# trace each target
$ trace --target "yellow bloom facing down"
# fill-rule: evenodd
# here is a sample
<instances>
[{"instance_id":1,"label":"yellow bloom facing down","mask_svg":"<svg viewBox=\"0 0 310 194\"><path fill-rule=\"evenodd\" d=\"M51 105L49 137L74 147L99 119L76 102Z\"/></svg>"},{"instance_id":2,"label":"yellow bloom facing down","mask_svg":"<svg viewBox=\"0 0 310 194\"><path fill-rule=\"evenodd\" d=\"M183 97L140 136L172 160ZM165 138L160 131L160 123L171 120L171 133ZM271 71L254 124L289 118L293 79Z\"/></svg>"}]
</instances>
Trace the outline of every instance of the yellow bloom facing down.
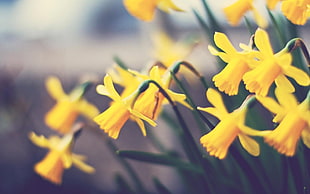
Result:
<instances>
[{"instance_id":1,"label":"yellow bloom facing down","mask_svg":"<svg viewBox=\"0 0 310 194\"><path fill-rule=\"evenodd\" d=\"M151 83L147 90L143 93L141 95L137 100L135 104L134 109L146 116L153 119L154 120L156 120L162 108L162 105L167 103L167 101L162 93L160 93L158 87L152 84ZM171 80L171 75L168 69L163 75L162 75L160 70L158 66L153 66L150 71L149 76L142 75L137 72L133 72L138 76L144 77L145 80L152 80L156 82L163 88L173 101L177 102L189 108L191 107L186 103L186 97L184 94L176 93L170 90L169 88Z\"/></svg>"},{"instance_id":2,"label":"yellow bloom facing down","mask_svg":"<svg viewBox=\"0 0 310 194\"><path fill-rule=\"evenodd\" d=\"M211 46L208 47L211 53L212 54L218 56L227 63L226 67L219 73L213 77L214 84L220 91L224 92L229 95L234 95L238 94L238 88L244 74L249 71L251 66L255 63L254 56L255 51L249 49L238 52L233 46L225 34L218 32L214 33L214 38L215 44L225 52L220 52ZM243 47L246 46L242 44L239 46Z\"/></svg>"},{"instance_id":3,"label":"yellow bloom facing down","mask_svg":"<svg viewBox=\"0 0 310 194\"><path fill-rule=\"evenodd\" d=\"M293 94L287 92L278 88L274 91L279 102L278 104L274 99L268 97L264 97L258 96L257 99L268 109L273 113L276 114L273 121L280 124L270 133L264 136L265 142L272 146L279 152L288 156L293 156L295 153L298 140L302 138L305 145L310 149L310 92L308 92L308 96L303 102L299 104Z\"/></svg>"},{"instance_id":4,"label":"yellow bloom facing down","mask_svg":"<svg viewBox=\"0 0 310 194\"><path fill-rule=\"evenodd\" d=\"M154 126L157 124L153 120L133 109L132 110L132 105L136 99L139 94L138 92L133 93L130 95L125 97L121 97L117 92L114 87L111 77L107 74L104 78L104 85L97 85L97 92L102 95L108 96L114 101L109 108L102 113L97 116L93 119L100 127L102 129L112 138L117 139L119 135L121 129L125 123L129 118L135 121L139 126L143 134L146 135L146 132L144 124L142 120L147 121L150 125Z\"/></svg>"},{"instance_id":5,"label":"yellow bloom facing down","mask_svg":"<svg viewBox=\"0 0 310 194\"><path fill-rule=\"evenodd\" d=\"M245 150L249 153L254 156L258 156L260 152L259 145L256 141L249 137L248 135L255 136L262 136L267 133L270 133L267 131L256 131L244 125L247 108L247 107L243 105L231 113L228 113L226 109L222 99L220 95L215 89L209 88L206 93L207 98L214 107L205 107L207 108L198 107L198 109L206 112L218 118L220 121L216 127L212 131L205 135L200 138L200 142L206 149L209 154L216 157L220 159L224 159L232 142L238 137L241 144Z\"/></svg>"},{"instance_id":6,"label":"yellow bloom facing down","mask_svg":"<svg viewBox=\"0 0 310 194\"><path fill-rule=\"evenodd\" d=\"M310 0L286 0L282 2L282 5L281 9L283 13L287 18L289 20L293 23L297 25L304 25L307 21L310 16Z\"/></svg>"},{"instance_id":7,"label":"yellow bloom facing down","mask_svg":"<svg viewBox=\"0 0 310 194\"><path fill-rule=\"evenodd\" d=\"M34 168L35 172L44 178L55 184L62 184L62 177L64 170L69 168L74 165L83 171L88 173L92 173L96 170L84 162L86 158L84 156L72 153L72 148L74 141L74 133L69 133L64 136L60 138L56 136L52 136L47 139L42 136L38 136L32 132L29 136L30 140L35 144L40 147L46 148L50 150L47 154L44 159L36 164Z\"/></svg>"},{"instance_id":8,"label":"yellow bloom facing down","mask_svg":"<svg viewBox=\"0 0 310 194\"><path fill-rule=\"evenodd\" d=\"M182 11L181 9L174 4L172 0L124 0L124 5L128 12L135 17L141 20L145 21L149 21L153 20L154 14L157 7L163 11L168 12L171 10L180 11Z\"/></svg>"},{"instance_id":9,"label":"yellow bloom facing down","mask_svg":"<svg viewBox=\"0 0 310 194\"><path fill-rule=\"evenodd\" d=\"M63 90L62 86L59 79L55 77L49 77L46 81L46 86L47 90L51 97L56 100L56 104L45 116L45 123L51 128L59 132L64 134L70 131L74 122L80 114L90 119L99 113L99 112L95 106L91 104L82 97L85 89L85 85L81 85L74 89L71 93L67 95Z\"/></svg>"},{"instance_id":10,"label":"yellow bloom facing down","mask_svg":"<svg viewBox=\"0 0 310 194\"><path fill-rule=\"evenodd\" d=\"M234 26L238 25L241 19L248 11L252 11L254 15L254 18L259 27L265 28L267 26L267 22L256 9L254 5L253 4L253 0L237 0L236 2L224 8L224 13L230 24Z\"/></svg>"},{"instance_id":11,"label":"yellow bloom facing down","mask_svg":"<svg viewBox=\"0 0 310 194\"><path fill-rule=\"evenodd\" d=\"M259 63L256 68L248 72L243 76L243 80L245 84L246 89L252 92L262 96L266 96L272 83L275 82L276 86L286 90L290 92L294 92L295 88L285 76L288 76L294 79L299 85L306 86L310 85L310 80L309 75L300 69L296 67L292 66L292 55L285 50L283 50L275 54L274 54L271 46L267 32L259 28L255 33L254 40L257 47L261 55L260 56Z\"/></svg>"}]
</instances>

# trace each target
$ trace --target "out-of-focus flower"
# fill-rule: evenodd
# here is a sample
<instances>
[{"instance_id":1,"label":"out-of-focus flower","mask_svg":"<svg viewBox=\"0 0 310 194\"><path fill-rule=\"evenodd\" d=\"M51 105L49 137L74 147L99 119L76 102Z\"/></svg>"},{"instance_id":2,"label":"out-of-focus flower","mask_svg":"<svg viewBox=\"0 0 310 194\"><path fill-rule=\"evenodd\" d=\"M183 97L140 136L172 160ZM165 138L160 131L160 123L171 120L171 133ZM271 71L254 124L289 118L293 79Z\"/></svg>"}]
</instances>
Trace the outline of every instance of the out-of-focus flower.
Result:
<instances>
[{"instance_id":1,"label":"out-of-focus flower","mask_svg":"<svg viewBox=\"0 0 310 194\"><path fill-rule=\"evenodd\" d=\"M155 120L156 120L162 108L163 103L164 104L168 102L167 101L164 96L159 90L157 86L150 84L149 88L143 93L140 96L137 100L135 104L134 109L146 116ZM173 101L177 102L189 108L191 107L186 103L186 96L183 94L177 93L170 90L169 88L171 80L171 75L169 71L167 71L162 75L159 67L157 66L153 66L150 71L149 76L143 75L136 72L134 73L138 76L142 76L144 80L152 80L159 84L165 91L170 97Z\"/></svg>"},{"instance_id":2,"label":"out-of-focus flower","mask_svg":"<svg viewBox=\"0 0 310 194\"><path fill-rule=\"evenodd\" d=\"M230 24L234 26L238 25L241 19L248 11L252 11L256 22L258 25L259 26L263 28L267 27L267 22L261 15L257 10L253 4L253 0L237 0L236 2L224 8L224 12Z\"/></svg>"},{"instance_id":3,"label":"out-of-focus flower","mask_svg":"<svg viewBox=\"0 0 310 194\"><path fill-rule=\"evenodd\" d=\"M35 172L44 178L55 184L62 184L62 177L64 170L69 168L74 165L83 171L87 173L92 173L96 170L85 163L86 157L84 156L72 153L72 149L75 138L74 132L68 133L61 138L56 136L52 136L47 139L42 136L38 136L32 132L29 136L30 140L35 144L40 147L49 149L48 153L43 160L36 164L34 168Z\"/></svg>"},{"instance_id":4,"label":"out-of-focus flower","mask_svg":"<svg viewBox=\"0 0 310 194\"><path fill-rule=\"evenodd\" d=\"M156 124L153 120L132 108L134 102L139 94L139 92L134 92L127 96L121 97L115 89L112 80L111 76L107 74L104 78L104 85L97 85L97 92L102 95L108 96L114 101L109 108L102 113L97 116L93 119L100 127L102 129L112 138L117 139L119 135L121 129L127 120L130 118L136 122L139 126L144 136L146 135L146 132L144 124L142 120L147 121L151 126L156 126Z\"/></svg>"},{"instance_id":5,"label":"out-of-focus flower","mask_svg":"<svg viewBox=\"0 0 310 194\"><path fill-rule=\"evenodd\" d=\"M171 66L177 61L185 60L186 57L190 54L197 42L198 41L196 41L192 39L191 40L186 42L185 40L176 42L171 39L166 33L162 32L157 32L151 37L153 37L154 49L153 53L155 60L160 61L167 68Z\"/></svg>"},{"instance_id":6,"label":"out-of-focus flower","mask_svg":"<svg viewBox=\"0 0 310 194\"><path fill-rule=\"evenodd\" d=\"M145 21L149 21L153 20L156 8L160 8L159 9L168 13L171 10L180 11L184 11L178 7L178 6L174 4L172 0L124 0L124 5L128 12L135 17L141 20Z\"/></svg>"},{"instance_id":7,"label":"out-of-focus flower","mask_svg":"<svg viewBox=\"0 0 310 194\"><path fill-rule=\"evenodd\" d=\"M289 20L293 23L297 25L304 25L307 21L310 16L310 0L286 0L282 2L282 5L281 9L283 13L287 18Z\"/></svg>"},{"instance_id":8,"label":"out-of-focus flower","mask_svg":"<svg viewBox=\"0 0 310 194\"><path fill-rule=\"evenodd\" d=\"M302 137L304 143L309 149L310 147L310 92L308 92L308 96L306 98L303 102L299 104L293 94L287 92L278 88L275 90L275 94L279 103L276 102L273 98L269 97L265 97L257 96L257 99L270 111L275 114L273 121L277 123L280 123L271 133L267 134L264 138L267 143L275 148L279 152L288 156L292 156L295 154L297 143L300 137Z\"/></svg>"},{"instance_id":9,"label":"out-of-focus flower","mask_svg":"<svg viewBox=\"0 0 310 194\"><path fill-rule=\"evenodd\" d=\"M209 88L206 93L207 98L214 107L205 107L207 108L198 107L198 109L206 112L218 118L220 121L217 125L212 131L205 135L200 138L200 142L206 149L209 154L216 157L220 159L224 159L227 155L228 149L232 142L238 137L241 144L245 150L254 156L258 156L260 152L259 144L254 140L247 135L256 136L262 136L270 131L257 131L246 126L245 123L245 118L247 110L248 109L246 104L241 105L242 106L231 113L228 113L226 109L222 99L220 95L215 89ZM249 101L244 101L246 103Z\"/></svg>"},{"instance_id":10,"label":"out-of-focus flower","mask_svg":"<svg viewBox=\"0 0 310 194\"><path fill-rule=\"evenodd\" d=\"M295 89L291 82L285 77L288 76L292 78L299 84L303 86L307 86L310 84L310 80L309 75L300 69L296 67L292 66L292 57L288 50L284 49L274 55L267 32L259 28L255 33L254 40L256 46L261 54L260 56L259 63L256 68L244 74L243 79L246 89L257 94L262 96L266 96L272 83L275 82L276 86L284 89L289 92L294 92Z\"/></svg>"},{"instance_id":11,"label":"out-of-focus flower","mask_svg":"<svg viewBox=\"0 0 310 194\"><path fill-rule=\"evenodd\" d=\"M90 103L85 99L83 97L86 89L89 85L89 83L85 83L78 86L74 89L68 94L64 93L60 80L57 78L52 76L47 78L46 82L46 86L47 90L51 97L56 100L56 104L45 116L45 123L51 128L59 132L64 134L70 131L74 122L80 114L90 119L91 119L99 113L98 109L94 105Z\"/></svg>"},{"instance_id":12,"label":"out-of-focus flower","mask_svg":"<svg viewBox=\"0 0 310 194\"><path fill-rule=\"evenodd\" d=\"M214 41L217 46L225 52L217 51L215 48L209 45L209 50L212 54L220 57L223 61L227 63L226 67L219 73L213 77L212 81L213 80L216 87L218 87L220 91L224 92L229 95L234 95L238 94L238 88L244 74L249 71L251 66L257 62L254 58L256 52L250 49L245 45L241 44L240 45L244 50L239 52L235 49L225 34L218 32L214 33Z\"/></svg>"}]
</instances>

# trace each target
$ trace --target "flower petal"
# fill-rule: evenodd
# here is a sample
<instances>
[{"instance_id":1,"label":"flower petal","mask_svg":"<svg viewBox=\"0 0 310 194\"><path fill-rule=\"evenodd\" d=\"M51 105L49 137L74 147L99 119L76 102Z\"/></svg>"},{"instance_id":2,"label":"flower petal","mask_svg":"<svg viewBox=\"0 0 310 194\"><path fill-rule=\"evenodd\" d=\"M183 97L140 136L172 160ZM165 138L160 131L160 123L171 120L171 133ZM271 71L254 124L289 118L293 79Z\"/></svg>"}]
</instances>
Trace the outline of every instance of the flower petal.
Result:
<instances>
[{"instance_id":1,"label":"flower petal","mask_svg":"<svg viewBox=\"0 0 310 194\"><path fill-rule=\"evenodd\" d=\"M226 113L228 113L224 104L221 96L220 93L215 90L216 89L209 88L206 93L207 98L211 104L221 112L225 114Z\"/></svg>"},{"instance_id":2,"label":"flower petal","mask_svg":"<svg viewBox=\"0 0 310 194\"><path fill-rule=\"evenodd\" d=\"M310 128L308 127L306 128L302 131L302 139L304 144L309 148L310 148Z\"/></svg>"},{"instance_id":3,"label":"flower petal","mask_svg":"<svg viewBox=\"0 0 310 194\"><path fill-rule=\"evenodd\" d=\"M80 113L87 117L87 118L92 119L97 115L99 114L99 109L98 111L97 107L83 99L81 100L77 103L76 104L76 108L79 112Z\"/></svg>"},{"instance_id":4,"label":"flower petal","mask_svg":"<svg viewBox=\"0 0 310 194\"><path fill-rule=\"evenodd\" d=\"M60 81L57 77L51 76L52 77L48 77L45 84L46 84L46 88L51 97L55 99L56 100L60 99L67 96L63 89L62 85Z\"/></svg>"},{"instance_id":5,"label":"flower petal","mask_svg":"<svg viewBox=\"0 0 310 194\"><path fill-rule=\"evenodd\" d=\"M29 135L29 139L35 144L40 147L47 148L49 147L49 141L42 135L38 136L33 132L32 131Z\"/></svg>"},{"instance_id":6,"label":"flower petal","mask_svg":"<svg viewBox=\"0 0 310 194\"><path fill-rule=\"evenodd\" d=\"M280 110L284 110L283 109L273 98L269 97L264 97L257 95L256 98L263 106L273 113L277 114L278 113L282 111Z\"/></svg>"},{"instance_id":7,"label":"flower petal","mask_svg":"<svg viewBox=\"0 0 310 194\"><path fill-rule=\"evenodd\" d=\"M279 87L286 91L290 93L293 93L295 90L294 86L291 83L283 74L280 74L275 80L275 84Z\"/></svg>"},{"instance_id":8,"label":"flower petal","mask_svg":"<svg viewBox=\"0 0 310 194\"><path fill-rule=\"evenodd\" d=\"M292 110L290 109L295 108L299 105L298 104L297 100L294 95L281 88L276 88L275 93L275 94L280 105L287 110Z\"/></svg>"},{"instance_id":9,"label":"flower petal","mask_svg":"<svg viewBox=\"0 0 310 194\"><path fill-rule=\"evenodd\" d=\"M310 79L308 74L302 70L296 67L292 66L289 66L283 69L285 75L286 75L293 78L299 85L305 86L309 86L310 84Z\"/></svg>"},{"instance_id":10,"label":"flower petal","mask_svg":"<svg viewBox=\"0 0 310 194\"><path fill-rule=\"evenodd\" d=\"M259 145L256 141L249 137L241 133L239 133L238 138L239 136L239 140L243 148L249 153L254 156L258 156L260 154L260 150Z\"/></svg>"},{"instance_id":11,"label":"flower petal","mask_svg":"<svg viewBox=\"0 0 310 194\"><path fill-rule=\"evenodd\" d=\"M254 40L255 44L259 50L263 55L263 56L267 58L269 57L273 57L273 52L272 48L270 44L269 38L267 32L259 28L258 28L255 33Z\"/></svg>"},{"instance_id":12,"label":"flower petal","mask_svg":"<svg viewBox=\"0 0 310 194\"><path fill-rule=\"evenodd\" d=\"M237 52L233 45L231 43L228 38L224 33L216 32L215 31L214 38L215 44L221 49L227 53L235 53Z\"/></svg>"}]
</instances>

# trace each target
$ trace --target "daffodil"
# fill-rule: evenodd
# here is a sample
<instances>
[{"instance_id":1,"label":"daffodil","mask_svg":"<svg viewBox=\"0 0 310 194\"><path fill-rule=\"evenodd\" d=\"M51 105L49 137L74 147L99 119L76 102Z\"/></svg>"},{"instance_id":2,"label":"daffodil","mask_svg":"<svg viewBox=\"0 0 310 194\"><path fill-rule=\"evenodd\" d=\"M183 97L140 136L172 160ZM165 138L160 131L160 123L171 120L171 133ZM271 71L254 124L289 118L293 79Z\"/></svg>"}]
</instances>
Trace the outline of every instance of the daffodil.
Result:
<instances>
[{"instance_id":1,"label":"daffodil","mask_svg":"<svg viewBox=\"0 0 310 194\"><path fill-rule=\"evenodd\" d=\"M308 92L308 96L306 98L303 102L299 104L294 95L278 88L275 91L276 98L277 96L278 104L274 99L270 97L265 97L257 96L257 99L270 111L275 114L273 121L279 124L272 132L264 136L265 142L272 146L279 152L288 156L293 156L296 151L296 146L301 136L305 145L310 149L310 92Z\"/></svg>"},{"instance_id":2,"label":"daffodil","mask_svg":"<svg viewBox=\"0 0 310 194\"><path fill-rule=\"evenodd\" d=\"M94 173L95 169L83 162L86 160L85 156L80 155L72 153L72 148L74 141L74 135L72 132L68 133L61 138L56 136L52 136L47 139L43 136L38 136L32 132L29 136L30 140L35 144L40 147L49 149L49 151L43 160L37 163L34 168L35 172L44 178L55 184L62 184L62 177L64 170L69 168L73 165L77 167L83 171L87 173Z\"/></svg>"},{"instance_id":3,"label":"daffodil","mask_svg":"<svg viewBox=\"0 0 310 194\"><path fill-rule=\"evenodd\" d=\"M267 22L266 21L257 10L253 4L253 0L237 0L236 2L224 8L224 12L230 24L234 26L238 25L241 19L248 11L252 11L254 15L254 18L259 27L265 28L267 26Z\"/></svg>"},{"instance_id":4,"label":"daffodil","mask_svg":"<svg viewBox=\"0 0 310 194\"><path fill-rule=\"evenodd\" d=\"M238 88L244 74L249 71L251 67L256 62L254 59L255 51L248 48L245 44L240 44L244 51L237 51L233 46L225 34L218 32L214 33L214 39L215 43L220 49L225 52L221 52L217 51L214 47L210 46L208 47L211 54L218 56L225 62L228 64L225 67L221 72L214 76L212 80L213 80L215 85L220 91L224 92L229 95L234 95L238 94Z\"/></svg>"},{"instance_id":5,"label":"daffodil","mask_svg":"<svg viewBox=\"0 0 310 194\"><path fill-rule=\"evenodd\" d=\"M282 1L280 0L267 0L267 7L270 9L275 9L276 6L278 2Z\"/></svg>"},{"instance_id":6,"label":"daffodil","mask_svg":"<svg viewBox=\"0 0 310 194\"><path fill-rule=\"evenodd\" d=\"M286 17L289 20L293 23L297 25L304 25L307 21L310 16L310 0L286 0L282 2L282 6L281 9L283 13Z\"/></svg>"},{"instance_id":7,"label":"daffodil","mask_svg":"<svg viewBox=\"0 0 310 194\"><path fill-rule=\"evenodd\" d=\"M162 108L162 105L167 103L167 101L164 96L159 90L157 86L150 84L149 88L143 93L141 95L137 100L135 104L134 109L140 112L144 115L155 120L156 120ZM162 74L159 67L157 66L153 66L150 71L149 76L140 74L138 72L134 72L137 76L141 76L144 80L152 80L159 84L165 91L170 97L173 101L177 102L189 108L191 107L186 103L186 96L183 94L177 93L170 90L169 88L171 80L171 75L169 71L166 71L162 76Z\"/></svg>"},{"instance_id":8,"label":"daffodil","mask_svg":"<svg viewBox=\"0 0 310 194\"><path fill-rule=\"evenodd\" d=\"M262 96L266 96L272 83L275 82L276 86L284 89L290 92L294 92L295 90L294 86L291 83L286 77L286 75L294 79L299 85L306 86L310 85L310 80L309 75L300 69L296 67L292 66L292 57L290 53L285 49L275 54L273 52L269 39L267 32L259 28L255 33L254 39L256 47L259 49L260 55L259 63L256 68L244 74L243 79L246 89L252 92Z\"/></svg>"},{"instance_id":9,"label":"daffodil","mask_svg":"<svg viewBox=\"0 0 310 194\"><path fill-rule=\"evenodd\" d=\"M144 136L146 135L146 132L143 120L147 121L150 125L154 126L157 124L153 120L142 114L136 110L132 108L134 102L139 94L139 92L134 92L130 95L125 97L121 97L115 89L112 80L111 76L107 74L104 78L104 85L98 85L96 89L99 94L104 95L110 97L114 101L109 108L102 113L97 116L93 119L100 127L102 129L112 138L117 139L119 135L121 129L127 120L130 119L134 120L139 126Z\"/></svg>"},{"instance_id":10,"label":"daffodil","mask_svg":"<svg viewBox=\"0 0 310 194\"><path fill-rule=\"evenodd\" d=\"M92 104L87 101L83 96L85 90L89 83L85 83L76 87L71 93L67 95L64 91L61 84L60 80L57 78L52 76L47 78L46 82L46 86L47 90L51 97L56 100L56 104L45 116L45 123L51 128L59 132L64 134L70 131L74 122L80 114L81 115L91 119L99 113L98 109Z\"/></svg>"},{"instance_id":11,"label":"daffodil","mask_svg":"<svg viewBox=\"0 0 310 194\"><path fill-rule=\"evenodd\" d=\"M170 10L181 11L183 11L171 0L124 0L124 5L128 12L135 17L141 20L145 21L149 21L153 20L156 8L160 8L159 9L168 13Z\"/></svg>"},{"instance_id":12,"label":"daffodil","mask_svg":"<svg viewBox=\"0 0 310 194\"><path fill-rule=\"evenodd\" d=\"M153 53L155 60L160 61L165 67L169 67L173 65L176 61L180 61L183 60L189 55L196 44L197 43L193 41L189 42L181 41L176 42L171 39L166 33L162 32L157 32L151 37L153 37L154 49Z\"/></svg>"},{"instance_id":13,"label":"daffodil","mask_svg":"<svg viewBox=\"0 0 310 194\"><path fill-rule=\"evenodd\" d=\"M245 150L249 153L254 156L258 156L260 152L259 144L253 139L248 136L262 136L269 131L257 131L252 129L245 125L245 120L247 109L248 109L246 104L241 105L241 107L233 111L232 113L228 113L222 99L220 95L215 89L209 88L206 93L207 98L214 107L205 107L207 108L198 107L198 109L206 112L218 118L220 121L217 125L212 131L205 135L200 138L201 143L206 149L209 154L223 160L226 156L229 148L233 141L238 137L241 144Z\"/></svg>"}]
</instances>

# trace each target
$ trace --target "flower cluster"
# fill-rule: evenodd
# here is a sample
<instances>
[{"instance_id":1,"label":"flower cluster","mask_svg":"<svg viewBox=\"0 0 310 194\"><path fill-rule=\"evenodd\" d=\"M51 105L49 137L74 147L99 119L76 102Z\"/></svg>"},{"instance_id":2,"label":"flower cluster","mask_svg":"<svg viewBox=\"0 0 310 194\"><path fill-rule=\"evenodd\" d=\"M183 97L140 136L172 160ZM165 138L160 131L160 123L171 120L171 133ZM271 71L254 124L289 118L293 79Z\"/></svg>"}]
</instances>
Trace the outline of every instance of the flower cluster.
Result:
<instances>
[{"instance_id":1,"label":"flower cluster","mask_svg":"<svg viewBox=\"0 0 310 194\"><path fill-rule=\"evenodd\" d=\"M46 158L35 166L36 172L54 183L60 184L62 172L73 164L86 172L94 172L93 168L83 163L84 157L71 153L72 146L78 132L73 127L81 114L92 121L110 137L117 140L120 136L121 131L127 121L134 121L141 130L143 137L147 135L145 123L155 127L164 106L170 103L182 128L178 133L186 153L192 163L203 168L201 156L205 154L198 153L195 142L189 130L178 108L177 103L187 108L208 126L209 131L202 134L200 142L210 156L214 156L223 160L229 153L229 149L236 139L240 144L250 155L260 157L260 145L257 139L261 138L267 144L285 156L294 157L300 138L306 147L310 148L310 99L309 54L303 41L299 38L293 38L285 42L277 52L273 52L273 44L270 40L266 29L267 21L258 13L253 0L239 0L223 9L230 24L237 25L246 12L250 11L254 13L254 19L258 26L250 40L248 45L240 43L240 52L236 49L225 33L214 31L212 39L214 45L207 46L211 54L220 58L226 64L212 79L214 87L208 85L193 65L184 60L196 44L182 44L173 42L168 35L162 34L156 40L154 56L158 60L144 71L138 71L130 69L123 64L118 63L103 77L103 83L96 86L97 93L113 100L107 109L100 113L98 109L83 97L90 83L86 82L79 85L69 94L65 94L58 79L54 77L48 78L46 84L48 92L58 103L47 113L45 119L46 125L62 134L63 138L52 137L48 139L31 134L30 139L38 146L51 149ZM130 14L144 21L151 21L157 8L166 11L172 10L181 11L179 7L170 0L124 0L124 4ZM276 9L276 5L281 3L281 9L285 17L294 24L304 25L309 17L310 0L291 0L281 1L269 0L265 3L269 10ZM181 65L186 68L200 79L205 86L206 98L212 106L202 107L196 105L180 80L188 75L181 72ZM247 124L249 113L254 103L262 106L273 115L274 128L260 129ZM238 95L243 101L238 108L228 107L220 92L224 93L226 99ZM304 65L295 60L294 50L301 48L308 64ZM210 120L210 115L215 117L219 120L215 126ZM166 163L175 164L175 160L160 159ZM116 90L115 83L122 88L121 93ZM204 112L209 114L206 118ZM178 88L178 92L172 91Z\"/></svg>"}]
</instances>

